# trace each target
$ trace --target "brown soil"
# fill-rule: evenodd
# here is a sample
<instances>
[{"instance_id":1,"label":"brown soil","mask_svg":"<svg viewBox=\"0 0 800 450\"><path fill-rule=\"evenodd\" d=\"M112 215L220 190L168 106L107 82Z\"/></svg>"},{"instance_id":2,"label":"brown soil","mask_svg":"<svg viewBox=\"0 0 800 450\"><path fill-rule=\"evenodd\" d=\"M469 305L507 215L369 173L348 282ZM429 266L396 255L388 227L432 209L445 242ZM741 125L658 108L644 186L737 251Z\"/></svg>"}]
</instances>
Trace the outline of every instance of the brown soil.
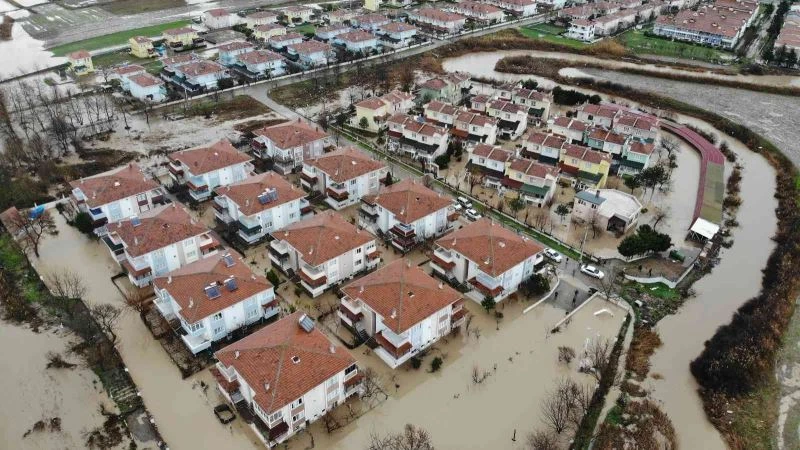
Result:
<instances>
[{"instance_id":1,"label":"brown soil","mask_svg":"<svg viewBox=\"0 0 800 450\"><path fill-rule=\"evenodd\" d=\"M233 126L234 130L238 131L244 134L252 133L254 131L263 127L275 125L286 122L286 119L265 119L263 120L253 120L237 124Z\"/></svg>"},{"instance_id":2,"label":"brown soil","mask_svg":"<svg viewBox=\"0 0 800 450\"><path fill-rule=\"evenodd\" d=\"M635 327L633 337L626 360L626 371L632 372L636 380L643 381L647 375L650 369L650 357L662 343L660 337L656 332L649 328L640 325Z\"/></svg>"}]
</instances>

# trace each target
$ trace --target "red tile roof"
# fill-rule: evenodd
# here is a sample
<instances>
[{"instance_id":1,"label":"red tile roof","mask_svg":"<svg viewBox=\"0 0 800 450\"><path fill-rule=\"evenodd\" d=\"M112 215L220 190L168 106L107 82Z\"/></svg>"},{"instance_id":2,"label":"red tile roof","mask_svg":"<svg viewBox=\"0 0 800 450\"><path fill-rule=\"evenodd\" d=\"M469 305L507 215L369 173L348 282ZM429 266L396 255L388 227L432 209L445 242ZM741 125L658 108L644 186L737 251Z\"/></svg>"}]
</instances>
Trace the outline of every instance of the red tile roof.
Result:
<instances>
[{"instance_id":1,"label":"red tile roof","mask_svg":"<svg viewBox=\"0 0 800 450\"><path fill-rule=\"evenodd\" d=\"M510 168L512 170L524 173L527 175L544 179L549 175L555 177L558 173L558 169L554 167L535 161L523 158L519 158L511 163Z\"/></svg>"},{"instance_id":2,"label":"red tile roof","mask_svg":"<svg viewBox=\"0 0 800 450\"><path fill-rule=\"evenodd\" d=\"M499 276L534 255L542 251L543 247L532 240L522 237L485 217L458 230L452 232L436 242L441 247L455 251L459 253L477 265L481 271L495 277Z\"/></svg>"},{"instance_id":3,"label":"red tile roof","mask_svg":"<svg viewBox=\"0 0 800 450\"><path fill-rule=\"evenodd\" d=\"M252 272L243 258L236 253L231 252L234 264L228 268L221 254L202 259L171 272L165 276L154 278L154 286L159 289L165 289L180 307L180 316L184 318L187 323L192 324L234 305L262 292L267 291L273 287L264 276L256 275ZM205 288L215 282L219 287L220 296L211 300L206 294ZM223 283L233 277L236 281L236 289L232 291Z\"/></svg>"},{"instance_id":4,"label":"red tile roof","mask_svg":"<svg viewBox=\"0 0 800 450\"><path fill-rule=\"evenodd\" d=\"M319 157L306 161L306 163L327 174L330 179L337 183L342 183L355 178L386 167L386 163L374 159L362 152L353 148L346 148L325 154Z\"/></svg>"},{"instance_id":5,"label":"red tile roof","mask_svg":"<svg viewBox=\"0 0 800 450\"><path fill-rule=\"evenodd\" d=\"M452 205L452 200L426 187L421 182L408 178L381 189L377 195L365 196L364 200L382 207L392 213L398 221L409 224Z\"/></svg>"},{"instance_id":6,"label":"red tile roof","mask_svg":"<svg viewBox=\"0 0 800 450\"><path fill-rule=\"evenodd\" d=\"M163 85L164 83L161 79L154 76L148 73L142 73L129 77L129 81L134 84L141 87L147 87Z\"/></svg>"},{"instance_id":7,"label":"red tile roof","mask_svg":"<svg viewBox=\"0 0 800 450\"><path fill-rule=\"evenodd\" d=\"M254 46L253 44L248 42L242 41L232 41L221 45L217 47L220 52L227 52L249 48L253 48Z\"/></svg>"},{"instance_id":8,"label":"red tile roof","mask_svg":"<svg viewBox=\"0 0 800 450\"><path fill-rule=\"evenodd\" d=\"M304 395L330 378L356 363L354 359L345 348L331 341L316 327L309 333L298 325L304 313L296 312L216 352L215 357L227 367L232 367L255 392L253 399L266 414L274 413Z\"/></svg>"},{"instance_id":9,"label":"red tile roof","mask_svg":"<svg viewBox=\"0 0 800 450\"><path fill-rule=\"evenodd\" d=\"M168 206L146 212L139 216L140 225L134 226L129 218L109 227L109 234L116 234L124 243L127 251L132 257L137 257L196 236L203 234L208 231L203 225L196 222L183 207L179 207L174 203Z\"/></svg>"},{"instance_id":10,"label":"red tile roof","mask_svg":"<svg viewBox=\"0 0 800 450\"><path fill-rule=\"evenodd\" d=\"M96 207L153 190L159 187L158 183L144 175L138 165L134 163L130 164L118 170L108 174L102 174L70 182L71 188L80 188L86 197L86 203L91 207Z\"/></svg>"},{"instance_id":11,"label":"red tile roof","mask_svg":"<svg viewBox=\"0 0 800 450\"><path fill-rule=\"evenodd\" d=\"M653 153L654 149L654 144L650 143L645 143L638 141L633 141L629 148L629 151L640 154L649 155Z\"/></svg>"},{"instance_id":12,"label":"red tile roof","mask_svg":"<svg viewBox=\"0 0 800 450\"><path fill-rule=\"evenodd\" d=\"M225 67L213 61L205 60L199 60L197 61L190 62L184 65L180 66L179 71L189 77L195 77L228 71Z\"/></svg>"},{"instance_id":13,"label":"red tile roof","mask_svg":"<svg viewBox=\"0 0 800 450\"><path fill-rule=\"evenodd\" d=\"M277 53L267 50L257 50L248 52L236 57L241 62L245 64L261 64L269 62L283 59L283 56Z\"/></svg>"},{"instance_id":14,"label":"red tile roof","mask_svg":"<svg viewBox=\"0 0 800 450\"><path fill-rule=\"evenodd\" d=\"M496 146L488 145L489 144L479 143L473 148L472 153L475 156L484 157L491 160L506 163L514 157L513 153Z\"/></svg>"},{"instance_id":15,"label":"red tile roof","mask_svg":"<svg viewBox=\"0 0 800 450\"><path fill-rule=\"evenodd\" d=\"M275 172L267 172L255 175L228 186L215 188L215 192L219 195L223 195L236 204L242 214L249 216L305 197L305 192L297 188ZM274 188L277 192L277 199L266 204L262 204L258 199L259 195Z\"/></svg>"},{"instance_id":16,"label":"red tile roof","mask_svg":"<svg viewBox=\"0 0 800 450\"><path fill-rule=\"evenodd\" d=\"M358 42L362 42L374 39L377 39L375 35L366 31L362 30L354 30L354 31L343 33L338 35L337 38L339 40L353 43Z\"/></svg>"},{"instance_id":17,"label":"red tile roof","mask_svg":"<svg viewBox=\"0 0 800 450\"><path fill-rule=\"evenodd\" d=\"M459 292L426 274L423 269L407 260L399 259L376 271L346 285L341 290L352 299L359 299L371 309L381 316L384 324L396 334L402 333L439 311L460 300L462 296Z\"/></svg>"},{"instance_id":18,"label":"red tile roof","mask_svg":"<svg viewBox=\"0 0 800 450\"><path fill-rule=\"evenodd\" d=\"M199 147L191 149L183 150L168 155L169 159L180 162L187 167L189 172L193 175L200 175L234 165L243 163L253 160L250 156L238 151L226 138L215 143L208 147Z\"/></svg>"},{"instance_id":19,"label":"red tile roof","mask_svg":"<svg viewBox=\"0 0 800 450\"><path fill-rule=\"evenodd\" d=\"M134 73L144 72L145 68L137 64L127 64L120 67L115 68L114 71L117 75L126 75Z\"/></svg>"},{"instance_id":20,"label":"red tile roof","mask_svg":"<svg viewBox=\"0 0 800 450\"><path fill-rule=\"evenodd\" d=\"M69 54L68 57L71 60L75 60L89 58L91 57L91 55L88 51L84 50L79 50Z\"/></svg>"},{"instance_id":21,"label":"red tile roof","mask_svg":"<svg viewBox=\"0 0 800 450\"><path fill-rule=\"evenodd\" d=\"M356 226L347 221L340 215L332 211L328 211L290 225L280 231L273 232L272 236L276 239L285 241L298 252L298 257L312 266L317 266L376 239L365 230L359 230Z\"/></svg>"},{"instance_id":22,"label":"red tile roof","mask_svg":"<svg viewBox=\"0 0 800 450\"><path fill-rule=\"evenodd\" d=\"M171 29L163 31L163 34L166 35L175 36L179 35L192 33L196 33L197 31L190 27L181 27L179 28Z\"/></svg>"},{"instance_id":23,"label":"red tile roof","mask_svg":"<svg viewBox=\"0 0 800 450\"><path fill-rule=\"evenodd\" d=\"M317 126L313 126L299 120L290 122L265 127L261 129L254 131L255 135L264 137L270 140L276 146L281 149L287 149L308 144L315 141L327 138L329 136Z\"/></svg>"},{"instance_id":24,"label":"red tile roof","mask_svg":"<svg viewBox=\"0 0 800 450\"><path fill-rule=\"evenodd\" d=\"M289 45L288 48L294 51L299 54L306 55L310 55L315 53L324 52L330 52L333 48L328 44L314 40L311 40Z\"/></svg>"}]
</instances>

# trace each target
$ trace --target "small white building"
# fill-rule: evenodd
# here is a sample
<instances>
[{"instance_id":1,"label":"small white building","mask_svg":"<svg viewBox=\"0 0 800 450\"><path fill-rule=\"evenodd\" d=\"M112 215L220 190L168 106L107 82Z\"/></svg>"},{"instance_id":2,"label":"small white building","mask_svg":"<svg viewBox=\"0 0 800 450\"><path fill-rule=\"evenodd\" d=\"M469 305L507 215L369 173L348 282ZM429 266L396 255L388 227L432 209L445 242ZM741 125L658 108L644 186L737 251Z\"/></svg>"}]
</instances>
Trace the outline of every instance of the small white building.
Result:
<instances>
[{"instance_id":1,"label":"small white building","mask_svg":"<svg viewBox=\"0 0 800 450\"><path fill-rule=\"evenodd\" d=\"M205 12L203 16L203 20L207 28L211 29L228 28L237 24L240 18L235 14L230 13L223 9L219 8L217 9L213 9Z\"/></svg>"},{"instance_id":2,"label":"small white building","mask_svg":"<svg viewBox=\"0 0 800 450\"><path fill-rule=\"evenodd\" d=\"M457 291L428 275L419 266L401 258L380 269L345 286L339 310L339 316L343 324L357 333L365 332L379 345L373 350L389 366L394 369L450 333L464 322L466 317L462 295Z\"/></svg>"},{"instance_id":3,"label":"small white building","mask_svg":"<svg viewBox=\"0 0 800 450\"><path fill-rule=\"evenodd\" d=\"M312 208L305 198L305 193L274 172L265 172L215 190L217 195L212 204L215 210L215 218L219 223L236 228L237 235L245 244L252 245L262 240L270 233L302 219L306 215L312 212Z\"/></svg>"},{"instance_id":4,"label":"small white building","mask_svg":"<svg viewBox=\"0 0 800 450\"><path fill-rule=\"evenodd\" d=\"M120 80L120 87L125 91L130 91L129 80L130 77L145 73L147 72L145 68L140 65L136 64L126 64L116 68L112 72L111 78Z\"/></svg>"},{"instance_id":5,"label":"small white building","mask_svg":"<svg viewBox=\"0 0 800 450\"><path fill-rule=\"evenodd\" d=\"M443 237L436 242L437 247L431 258L430 266L440 276L459 283L469 283L476 289L470 297L479 302L488 296L498 302L517 290L521 283L543 268L544 258L542 253L543 249L538 243L517 234L486 218L482 218Z\"/></svg>"},{"instance_id":6,"label":"small white building","mask_svg":"<svg viewBox=\"0 0 800 450\"><path fill-rule=\"evenodd\" d=\"M558 176L558 168L536 161L523 158L518 158L511 163L506 172L506 177L503 181L503 185L512 190L517 192L520 198L528 204L536 205L540 207L547 204L554 195L557 186Z\"/></svg>"},{"instance_id":7,"label":"small white building","mask_svg":"<svg viewBox=\"0 0 800 450\"><path fill-rule=\"evenodd\" d=\"M193 355L211 347L213 343L224 339L240 328L277 316L280 310L273 287L264 276L254 274L249 268L246 261L236 253L227 253L196 261L153 280L155 297L154 304L164 319L170 322L176 321L184 331L180 338Z\"/></svg>"},{"instance_id":8,"label":"small white building","mask_svg":"<svg viewBox=\"0 0 800 450\"><path fill-rule=\"evenodd\" d=\"M448 8L453 12L462 15L474 21L486 24L497 23L501 22L505 18L505 13L498 7L485 3L481 3L473 1L469 1L465 0L455 4Z\"/></svg>"},{"instance_id":9,"label":"small white building","mask_svg":"<svg viewBox=\"0 0 800 450\"><path fill-rule=\"evenodd\" d=\"M407 113L414 105L414 95L397 90L394 90L380 97L371 97L360 102L355 105L356 113L352 121L353 126L357 126L363 129L364 119L367 125L365 129L376 133L387 126L386 120L392 115L398 113Z\"/></svg>"},{"instance_id":10,"label":"small white building","mask_svg":"<svg viewBox=\"0 0 800 450\"><path fill-rule=\"evenodd\" d=\"M292 32L280 35L276 35L269 38L267 42L271 48L278 50L284 49L290 45L300 44L300 43L304 42L304 37L300 34Z\"/></svg>"},{"instance_id":11,"label":"small white building","mask_svg":"<svg viewBox=\"0 0 800 450\"><path fill-rule=\"evenodd\" d=\"M216 352L215 356L219 362L210 370L217 381L217 388L234 409L241 407L253 411L253 422L250 427L261 442L269 448L274 448L355 395L361 393L363 376L360 372L355 360L346 349L331 341L315 327L313 320L301 312L296 312Z\"/></svg>"},{"instance_id":12,"label":"small white building","mask_svg":"<svg viewBox=\"0 0 800 450\"><path fill-rule=\"evenodd\" d=\"M168 168L171 176L175 183L188 186L190 197L196 201L203 201L209 199L213 190L219 186L226 186L245 179L253 173L252 158L246 154L238 151L226 138L206 147L200 147L179 151L168 155L170 162Z\"/></svg>"},{"instance_id":13,"label":"small white building","mask_svg":"<svg viewBox=\"0 0 800 450\"><path fill-rule=\"evenodd\" d=\"M585 104L577 110L577 118L582 121L588 123L601 126L609 129L613 126L613 122L620 112L620 108L601 104L597 105L593 104Z\"/></svg>"},{"instance_id":14,"label":"small white building","mask_svg":"<svg viewBox=\"0 0 800 450\"><path fill-rule=\"evenodd\" d=\"M378 160L373 159L364 153L354 148L348 148L327 153L316 158L304 160L301 175L301 184L303 188L313 192L322 192L326 197L326 201L333 209L338 210L359 202L363 196L377 193L380 186L380 180L384 179L388 170L386 164Z\"/></svg>"},{"instance_id":15,"label":"small white building","mask_svg":"<svg viewBox=\"0 0 800 450\"><path fill-rule=\"evenodd\" d=\"M383 46L394 49L404 48L411 45L417 33L417 28L404 22L392 22L382 26L376 32L380 37L380 44Z\"/></svg>"},{"instance_id":16,"label":"small white building","mask_svg":"<svg viewBox=\"0 0 800 450\"><path fill-rule=\"evenodd\" d=\"M554 166L558 164L561 156L561 150L566 142L564 138L560 136L538 132L533 132L524 139L522 148L520 152L523 157L530 158L549 165Z\"/></svg>"},{"instance_id":17,"label":"small white building","mask_svg":"<svg viewBox=\"0 0 800 450\"><path fill-rule=\"evenodd\" d=\"M633 139L627 142L623 147L621 157L619 161L618 174L622 176L626 175L635 176L650 165L650 159L655 147L653 143L648 143Z\"/></svg>"},{"instance_id":18,"label":"small white building","mask_svg":"<svg viewBox=\"0 0 800 450\"><path fill-rule=\"evenodd\" d=\"M331 145L330 136L318 127L299 120L264 127L254 131L255 137L251 143L255 157L263 159L270 159L273 163L273 170L284 175L290 173L296 169L301 167L304 160L321 156L326 148Z\"/></svg>"},{"instance_id":19,"label":"small white building","mask_svg":"<svg viewBox=\"0 0 800 450\"><path fill-rule=\"evenodd\" d=\"M362 197L362 205L359 211L360 223L368 228L373 227L385 235L390 237L392 245L405 254L421 242L442 235L450 230L458 216L453 207L452 200L426 187L417 180L408 178L382 188L376 195L369 195Z\"/></svg>"},{"instance_id":20,"label":"small white building","mask_svg":"<svg viewBox=\"0 0 800 450\"><path fill-rule=\"evenodd\" d=\"M287 273L292 273L299 276L301 286L313 297L319 296L328 288L353 278L357 274L377 266L380 261L380 252L378 251L375 237L366 231L358 228L333 211L328 211L292 224L280 231L272 233L274 240L269 243L269 256L273 267Z\"/></svg>"},{"instance_id":21,"label":"small white building","mask_svg":"<svg viewBox=\"0 0 800 450\"><path fill-rule=\"evenodd\" d=\"M552 133L566 138L567 143L582 143L589 128L588 124L578 119L563 116L555 119L550 127Z\"/></svg>"},{"instance_id":22,"label":"small white building","mask_svg":"<svg viewBox=\"0 0 800 450\"><path fill-rule=\"evenodd\" d=\"M643 206L635 196L613 189L582 190L576 194L572 213L572 217L588 223L594 222L599 229L617 233L625 233L637 224Z\"/></svg>"},{"instance_id":23,"label":"small white building","mask_svg":"<svg viewBox=\"0 0 800 450\"><path fill-rule=\"evenodd\" d=\"M163 102L167 97L167 92L164 81L148 73L142 73L128 78L129 91L132 97L147 102Z\"/></svg>"},{"instance_id":24,"label":"small white building","mask_svg":"<svg viewBox=\"0 0 800 450\"><path fill-rule=\"evenodd\" d=\"M225 66L231 66L238 60L238 56L255 50L255 46L251 43L245 41L238 40L234 41L228 42L217 47L218 51L218 59L219 63Z\"/></svg>"},{"instance_id":25,"label":"small white building","mask_svg":"<svg viewBox=\"0 0 800 450\"><path fill-rule=\"evenodd\" d=\"M523 105L516 104L505 100L497 99L488 102L486 106L486 112L489 117L493 117L498 119L498 130L501 137L512 140L519 138L524 132L528 124L528 107Z\"/></svg>"},{"instance_id":26,"label":"small white building","mask_svg":"<svg viewBox=\"0 0 800 450\"><path fill-rule=\"evenodd\" d=\"M453 126L450 131L451 135L463 141L493 145L495 144L498 130L498 120L479 113L463 110L456 115Z\"/></svg>"},{"instance_id":27,"label":"small white building","mask_svg":"<svg viewBox=\"0 0 800 450\"><path fill-rule=\"evenodd\" d=\"M488 187L497 188L501 186L508 166L514 158L513 152L505 150L501 148L486 144L478 144L469 151L469 167L475 167L486 175L483 184Z\"/></svg>"},{"instance_id":28,"label":"small white building","mask_svg":"<svg viewBox=\"0 0 800 450\"><path fill-rule=\"evenodd\" d=\"M453 127L459 108L451 104L436 100L428 102L424 107L424 115L426 122L447 128Z\"/></svg>"},{"instance_id":29,"label":"small white building","mask_svg":"<svg viewBox=\"0 0 800 450\"><path fill-rule=\"evenodd\" d=\"M512 92L511 99L514 104L524 105L528 107L528 117L529 121L538 122L544 122L548 120L552 99L552 95L543 92L521 88L515 88Z\"/></svg>"},{"instance_id":30,"label":"small white building","mask_svg":"<svg viewBox=\"0 0 800 450\"><path fill-rule=\"evenodd\" d=\"M330 45L316 40L311 40L300 43L288 45L286 49L289 58L294 60L302 66L307 69L324 66L335 62L335 53Z\"/></svg>"},{"instance_id":31,"label":"small white building","mask_svg":"<svg viewBox=\"0 0 800 450\"><path fill-rule=\"evenodd\" d=\"M146 212L164 203L166 199L164 191L157 182L147 177L136 163L130 163L122 168L113 170L107 173L69 182L72 189L70 199L74 207L78 210L89 214L96 228L115 223L120 221Z\"/></svg>"},{"instance_id":32,"label":"small white building","mask_svg":"<svg viewBox=\"0 0 800 450\"><path fill-rule=\"evenodd\" d=\"M227 68L216 62L207 60L199 60L187 63L174 68L174 74L173 81L181 87L191 92L196 92L211 89L217 89L219 80L230 78L230 76Z\"/></svg>"},{"instance_id":33,"label":"small white building","mask_svg":"<svg viewBox=\"0 0 800 450\"><path fill-rule=\"evenodd\" d=\"M273 24L277 23L279 18L277 12L273 11L257 11L246 16L245 21L247 28L252 30L260 25Z\"/></svg>"},{"instance_id":34,"label":"small white building","mask_svg":"<svg viewBox=\"0 0 800 450\"><path fill-rule=\"evenodd\" d=\"M566 37L585 42L592 42L595 38L595 22L587 19L574 19L570 24L568 31L566 33Z\"/></svg>"},{"instance_id":35,"label":"small white building","mask_svg":"<svg viewBox=\"0 0 800 450\"><path fill-rule=\"evenodd\" d=\"M647 142L653 142L657 140L658 136L659 125L657 119L655 118L633 113L624 113L617 116L612 129L620 133L634 137Z\"/></svg>"},{"instance_id":36,"label":"small white building","mask_svg":"<svg viewBox=\"0 0 800 450\"><path fill-rule=\"evenodd\" d=\"M255 80L274 77L282 75L286 72L286 65L285 58L280 54L267 50L257 50L237 56L237 60L232 69L239 73L244 75L251 79Z\"/></svg>"},{"instance_id":37,"label":"small white building","mask_svg":"<svg viewBox=\"0 0 800 450\"><path fill-rule=\"evenodd\" d=\"M424 122L424 119L418 119L405 114L395 114L387 120L388 126L387 134L389 143L389 150L399 152L403 152L416 159L425 159L431 164L436 157L445 153L449 142L449 133L444 128Z\"/></svg>"},{"instance_id":38,"label":"small white building","mask_svg":"<svg viewBox=\"0 0 800 450\"><path fill-rule=\"evenodd\" d=\"M351 18L350 21L351 26L372 32L374 32L391 22L389 18L381 14L373 13L359 15Z\"/></svg>"},{"instance_id":39,"label":"small white building","mask_svg":"<svg viewBox=\"0 0 800 450\"><path fill-rule=\"evenodd\" d=\"M104 239L113 257L121 266L132 284L138 287L150 285L153 277L160 276L203 258L216 255L221 245L209 232L206 227L194 220L184 208L173 204L151 210L118 222L108 228L108 234Z\"/></svg>"},{"instance_id":40,"label":"small white building","mask_svg":"<svg viewBox=\"0 0 800 450\"><path fill-rule=\"evenodd\" d=\"M337 24L334 24L324 27L317 28L315 31L315 35L317 39L327 42L331 40L337 36L341 34L346 33L353 29L348 26L341 23Z\"/></svg>"},{"instance_id":41,"label":"small white building","mask_svg":"<svg viewBox=\"0 0 800 450\"><path fill-rule=\"evenodd\" d=\"M466 23L466 17L461 15L429 7L424 7L417 10L408 12L408 20L422 27L430 29L436 32L452 34L460 32L464 27Z\"/></svg>"},{"instance_id":42,"label":"small white building","mask_svg":"<svg viewBox=\"0 0 800 450\"><path fill-rule=\"evenodd\" d=\"M375 51L379 48L377 36L376 36L369 32L362 30L356 30L340 34L333 38L333 41L337 44L343 46L347 51L355 53L367 53Z\"/></svg>"},{"instance_id":43,"label":"small white building","mask_svg":"<svg viewBox=\"0 0 800 450\"><path fill-rule=\"evenodd\" d=\"M486 0L486 3L496 6L507 11L513 15L519 17L527 17L536 14L537 10L537 2L534 0ZM555 0L559 2L564 0Z\"/></svg>"}]
</instances>

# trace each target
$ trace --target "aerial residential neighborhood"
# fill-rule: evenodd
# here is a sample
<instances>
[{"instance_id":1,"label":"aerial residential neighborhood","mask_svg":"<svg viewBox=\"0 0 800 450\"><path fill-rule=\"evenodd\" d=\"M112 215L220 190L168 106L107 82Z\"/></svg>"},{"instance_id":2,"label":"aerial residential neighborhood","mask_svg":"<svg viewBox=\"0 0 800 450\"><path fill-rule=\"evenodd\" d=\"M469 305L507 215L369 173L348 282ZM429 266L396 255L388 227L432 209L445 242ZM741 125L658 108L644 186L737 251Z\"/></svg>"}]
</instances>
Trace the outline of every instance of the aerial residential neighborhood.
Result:
<instances>
[{"instance_id":1,"label":"aerial residential neighborhood","mask_svg":"<svg viewBox=\"0 0 800 450\"><path fill-rule=\"evenodd\" d=\"M800 189L799 185L800 5L796 0L515 0L278 2L267 0L0 0L0 304L1 388L0 449L299 449L410 450L457 449L563 450L574 449L800 449L799 313L794 306L800 287Z\"/></svg>"}]
</instances>

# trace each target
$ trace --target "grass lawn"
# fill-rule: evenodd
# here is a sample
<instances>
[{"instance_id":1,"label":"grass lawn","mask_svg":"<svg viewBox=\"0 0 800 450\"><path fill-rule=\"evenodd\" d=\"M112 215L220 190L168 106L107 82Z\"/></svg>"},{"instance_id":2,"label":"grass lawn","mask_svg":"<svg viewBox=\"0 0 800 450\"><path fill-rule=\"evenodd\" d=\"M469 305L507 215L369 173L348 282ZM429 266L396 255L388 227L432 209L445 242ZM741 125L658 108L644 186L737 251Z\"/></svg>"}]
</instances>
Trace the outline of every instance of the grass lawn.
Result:
<instances>
[{"instance_id":1,"label":"grass lawn","mask_svg":"<svg viewBox=\"0 0 800 450\"><path fill-rule=\"evenodd\" d=\"M103 68L115 66L125 63L134 64L138 64L145 68L149 73L158 73L161 69L162 65L160 61L154 58L143 59L130 55L127 50L122 51L118 51L93 57L93 62L96 68Z\"/></svg>"},{"instance_id":2,"label":"grass lawn","mask_svg":"<svg viewBox=\"0 0 800 450\"><path fill-rule=\"evenodd\" d=\"M58 46L50 49L56 56L63 56L69 53L79 50L95 50L125 44L132 37L141 35L151 37L160 36L163 31L169 29L182 27L191 23L191 20L180 20L173 22L147 27L129 30L71 43Z\"/></svg>"},{"instance_id":3,"label":"grass lawn","mask_svg":"<svg viewBox=\"0 0 800 450\"><path fill-rule=\"evenodd\" d=\"M587 47L590 45L583 42L559 36L559 33L563 33L566 29L546 24L539 24L531 26L519 28L519 31L525 36L532 39L538 39L556 44L563 45L578 49L582 49Z\"/></svg>"},{"instance_id":4,"label":"grass lawn","mask_svg":"<svg viewBox=\"0 0 800 450\"><path fill-rule=\"evenodd\" d=\"M633 283L631 288L640 293L646 293L652 296L666 300L674 300L680 298L679 292L675 289L670 288L662 283L643 284L639 283Z\"/></svg>"},{"instance_id":5,"label":"grass lawn","mask_svg":"<svg viewBox=\"0 0 800 450\"><path fill-rule=\"evenodd\" d=\"M304 24L299 26L298 26L293 29L289 30L302 34L312 34L315 32L316 28L313 24Z\"/></svg>"},{"instance_id":6,"label":"grass lawn","mask_svg":"<svg viewBox=\"0 0 800 450\"><path fill-rule=\"evenodd\" d=\"M652 36L646 36L644 32L652 29L641 30L631 29L617 36L616 40L624 46L637 54L646 54L671 57L701 60L713 62L734 58L732 53L708 47L664 39Z\"/></svg>"}]
</instances>

